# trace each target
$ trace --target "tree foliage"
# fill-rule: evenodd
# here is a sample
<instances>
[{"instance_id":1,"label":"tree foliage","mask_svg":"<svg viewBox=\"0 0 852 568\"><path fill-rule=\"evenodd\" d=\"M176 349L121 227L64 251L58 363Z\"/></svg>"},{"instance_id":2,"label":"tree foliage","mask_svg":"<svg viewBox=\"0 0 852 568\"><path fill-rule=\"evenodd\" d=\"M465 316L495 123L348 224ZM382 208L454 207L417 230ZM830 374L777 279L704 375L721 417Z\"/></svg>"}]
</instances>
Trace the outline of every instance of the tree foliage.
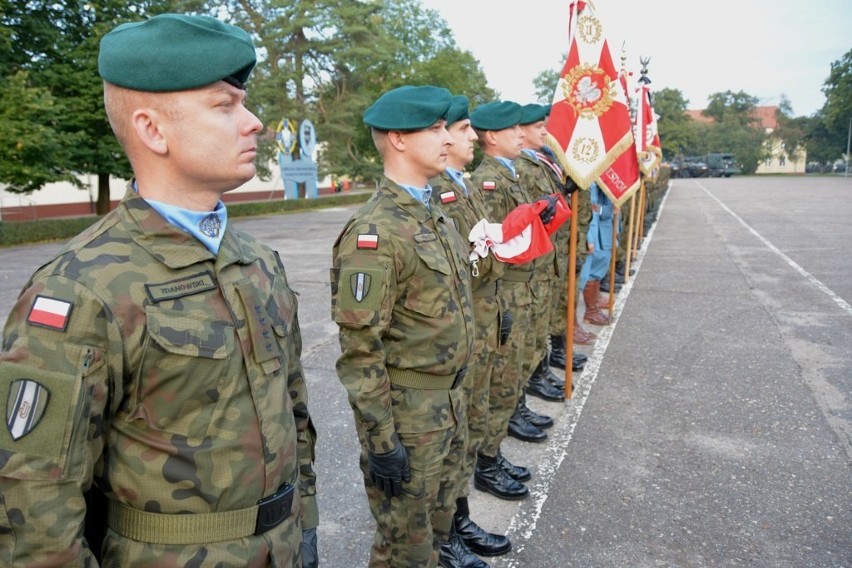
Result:
<instances>
[{"instance_id":1,"label":"tree foliage","mask_svg":"<svg viewBox=\"0 0 852 568\"><path fill-rule=\"evenodd\" d=\"M3 150L0 154L0 182L8 184L7 191L27 193L38 189L48 182L67 181L80 187L79 175L90 174L98 177L98 213L104 213L109 207L109 175L129 177L129 165L110 129L102 103L102 83L97 74L98 45L102 35L121 22L141 19L143 15L165 10L168 4L165 0L132 1L106 0L83 2L71 0L31 0L20 2L3 0L1 45L4 49L2 91L9 105L0 116L0 133L18 135L2 138Z\"/></svg>"},{"instance_id":2,"label":"tree foliage","mask_svg":"<svg viewBox=\"0 0 852 568\"><path fill-rule=\"evenodd\" d=\"M822 129L827 138L825 141L827 148L834 148L834 156L828 159L833 160L846 153L850 128L852 128L852 48L841 59L832 63L829 75L825 82L822 90L826 97L826 101L821 111Z\"/></svg>"}]
</instances>

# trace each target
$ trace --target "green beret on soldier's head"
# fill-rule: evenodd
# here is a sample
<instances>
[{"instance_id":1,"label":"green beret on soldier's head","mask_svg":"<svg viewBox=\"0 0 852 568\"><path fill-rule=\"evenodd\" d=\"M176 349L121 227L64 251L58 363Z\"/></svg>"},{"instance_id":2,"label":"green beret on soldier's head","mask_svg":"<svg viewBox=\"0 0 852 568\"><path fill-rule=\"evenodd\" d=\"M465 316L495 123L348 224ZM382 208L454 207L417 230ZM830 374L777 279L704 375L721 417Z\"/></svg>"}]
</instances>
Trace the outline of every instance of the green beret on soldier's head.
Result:
<instances>
[{"instance_id":1,"label":"green beret on soldier's head","mask_svg":"<svg viewBox=\"0 0 852 568\"><path fill-rule=\"evenodd\" d=\"M483 104L479 106L470 113L471 124L478 130L491 131L497 131L502 130L516 126L521 122L523 111L521 105L510 101L496 101Z\"/></svg>"},{"instance_id":2,"label":"green beret on soldier's head","mask_svg":"<svg viewBox=\"0 0 852 568\"><path fill-rule=\"evenodd\" d=\"M242 88L256 62L256 52L249 34L242 29L210 17L175 14L161 14L145 21L121 24L101 38L98 62L100 76L108 83L134 90L152 92L163 92L187 90L201 87L223 80Z\"/></svg>"},{"instance_id":3,"label":"green beret on soldier's head","mask_svg":"<svg viewBox=\"0 0 852 568\"><path fill-rule=\"evenodd\" d=\"M523 114L520 123L522 125L526 125L531 124L545 120L550 111L550 105L543 105L535 103L524 105L522 107Z\"/></svg>"},{"instance_id":4,"label":"green beret on soldier's head","mask_svg":"<svg viewBox=\"0 0 852 568\"><path fill-rule=\"evenodd\" d=\"M452 100L452 95L447 89L433 86L413 86L409 85L390 90L379 97L365 112L363 116L364 123L373 128L386 131L397 130L407 131L420 130L430 127L441 119L446 119Z\"/></svg>"},{"instance_id":5,"label":"green beret on soldier's head","mask_svg":"<svg viewBox=\"0 0 852 568\"><path fill-rule=\"evenodd\" d=\"M447 125L448 127L456 122L469 118L469 99L463 95L456 95L452 97L451 105L447 114Z\"/></svg>"}]
</instances>

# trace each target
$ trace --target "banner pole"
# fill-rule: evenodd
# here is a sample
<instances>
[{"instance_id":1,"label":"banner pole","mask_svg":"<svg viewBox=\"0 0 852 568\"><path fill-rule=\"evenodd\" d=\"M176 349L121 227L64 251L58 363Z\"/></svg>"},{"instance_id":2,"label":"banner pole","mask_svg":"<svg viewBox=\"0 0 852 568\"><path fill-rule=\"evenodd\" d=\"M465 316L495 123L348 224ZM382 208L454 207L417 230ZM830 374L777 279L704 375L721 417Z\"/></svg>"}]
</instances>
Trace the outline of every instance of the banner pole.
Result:
<instances>
[{"instance_id":1,"label":"banner pole","mask_svg":"<svg viewBox=\"0 0 852 568\"><path fill-rule=\"evenodd\" d=\"M627 231L627 244L624 265L624 281L626 285L629 282L630 276L630 268L634 244L634 220L637 213L637 200L635 193L630 199L629 219Z\"/></svg>"},{"instance_id":2,"label":"banner pole","mask_svg":"<svg viewBox=\"0 0 852 568\"><path fill-rule=\"evenodd\" d=\"M609 303L608 305L610 318L610 322L613 321L611 317L614 305L615 279L615 268L617 256L617 229L618 219L621 213L620 214L620 209L615 211L614 210L612 226L612 236L611 255L609 271Z\"/></svg>"},{"instance_id":3,"label":"banner pole","mask_svg":"<svg viewBox=\"0 0 852 568\"><path fill-rule=\"evenodd\" d=\"M579 196L580 187L577 187L571 194L571 208L572 212L571 219L569 245L568 286L567 295L568 299L567 304L566 349L565 382L565 399L571 399L573 390L573 378L572 374L574 321L576 317L575 306L576 272L576 249L577 245Z\"/></svg>"}]
</instances>

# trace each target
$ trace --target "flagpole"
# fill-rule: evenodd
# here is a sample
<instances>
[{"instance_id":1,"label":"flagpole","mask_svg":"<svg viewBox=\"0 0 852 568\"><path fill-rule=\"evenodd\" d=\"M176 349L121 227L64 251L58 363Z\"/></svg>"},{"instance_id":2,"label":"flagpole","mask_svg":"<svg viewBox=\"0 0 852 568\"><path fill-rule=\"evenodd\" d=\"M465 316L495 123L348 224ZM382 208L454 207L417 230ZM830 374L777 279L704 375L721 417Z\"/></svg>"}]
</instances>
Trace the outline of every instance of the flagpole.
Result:
<instances>
[{"instance_id":1,"label":"flagpole","mask_svg":"<svg viewBox=\"0 0 852 568\"><path fill-rule=\"evenodd\" d=\"M566 349L565 382L565 395L566 399L572 398L573 388L573 377L572 373L574 324L576 316L575 305L576 275L576 247L577 247L579 195L580 187L576 188L571 194L571 209L573 213L571 217L569 245L569 250L567 304Z\"/></svg>"},{"instance_id":2,"label":"flagpole","mask_svg":"<svg viewBox=\"0 0 852 568\"><path fill-rule=\"evenodd\" d=\"M631 260L634 243L634 221L637 211L636 201L637 201L635 194L630 199L630 209L627 233L627 242L625 258L624 279L626 285L629 281Z\"/></svg>"},{"instance_id":3,"label":"flagpole","mask_svg":"<svg viewBox=\"0 0 852 568\"><path fill-rule=\"evenodd\" d=\"M614 305L615 277L615 268L617 256L617 225L620 214L620 210L616 210L613 215L612 235L611 255L609 273L609 302L608 306L610 318L612 322L612 313Z\"/></svg>"}]
</instances>

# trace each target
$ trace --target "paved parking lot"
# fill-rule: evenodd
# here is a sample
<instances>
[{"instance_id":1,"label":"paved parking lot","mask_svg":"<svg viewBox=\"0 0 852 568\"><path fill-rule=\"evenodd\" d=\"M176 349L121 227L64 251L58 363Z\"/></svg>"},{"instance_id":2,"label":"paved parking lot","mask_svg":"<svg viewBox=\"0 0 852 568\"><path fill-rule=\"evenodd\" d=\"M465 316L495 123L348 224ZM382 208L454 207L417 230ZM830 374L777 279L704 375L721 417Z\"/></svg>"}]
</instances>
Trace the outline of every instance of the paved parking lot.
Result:
<instances>
[{"instance_id":1,"label":"paved parking lot","mask_svg":"<svg viewBox=\"0 0 852 568\"><path fill-rule=\"evenodd\" d=\"M525 568L759 567L851 568L852 562L852 261L848 252L852 237L852 177L734 177L727 179L676 179L635 264L639 272L616 298L615 324L603 329L593 348L578 348L590 356L585 371L575 374L575 396L563 405L532 399L529 404L558 418L546 444L528 444L509 438L504 451L510 459L534 470L530 499L507 503L472 489L472 517L491 530L508 531L515 549L503 558L488 559L492 566ZM262 238L282 253L293 288L298 291L304 344L303 360L311 395L310 407L319 431L317 462L321 518L319 541L322 566L336 568L366 565L373 529L357 466L357 443L345 394L333 370L339 348L329 306L328 271L333 240L355 208L349 207L232 221L235 225ZM17 293L31 272L59 248L59 244L0 249L0 320L4 321Z\"/></svg>"}]
</instances>

